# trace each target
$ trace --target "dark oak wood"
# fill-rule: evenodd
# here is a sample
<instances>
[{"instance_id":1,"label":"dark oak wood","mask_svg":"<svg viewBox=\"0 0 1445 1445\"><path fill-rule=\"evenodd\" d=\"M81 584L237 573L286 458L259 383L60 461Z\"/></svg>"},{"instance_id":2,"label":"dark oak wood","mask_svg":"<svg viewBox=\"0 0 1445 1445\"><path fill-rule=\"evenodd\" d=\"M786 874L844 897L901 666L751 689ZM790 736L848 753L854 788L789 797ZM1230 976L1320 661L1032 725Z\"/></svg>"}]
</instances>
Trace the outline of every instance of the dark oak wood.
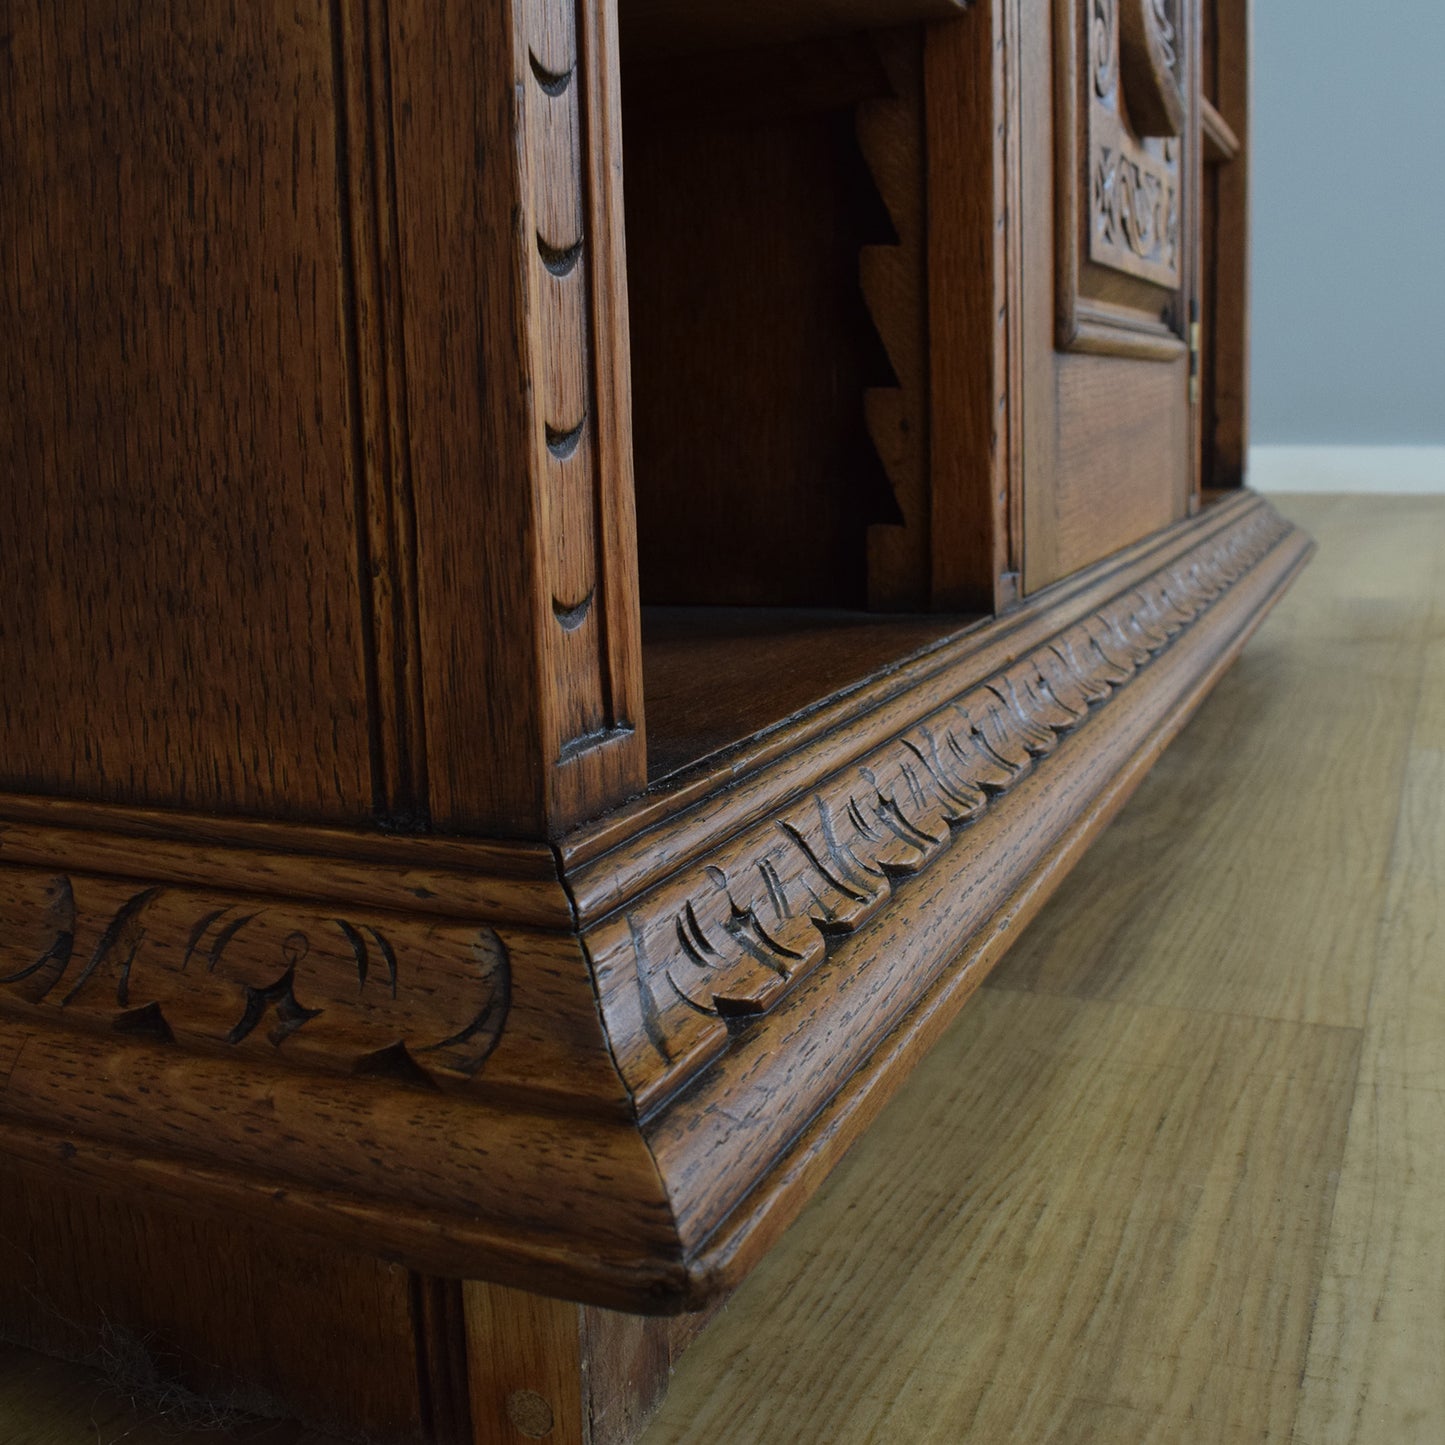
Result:
<instances>
[{"instance_id":1,"label":"dark oak wood","mask_svg":"<svg viewBox=\"0 0 1445 1445\"><path fill-rule=\"evenodd\" d=\"M5 49L7 93L24 98L0 139L16 188L2 240L16 279L0 301L10 333L3 407L13 609L0 646L6 676L4 786L118 802L289 817L544 836L639 788L645 775L632 544L616 67L610 10L524 3L441 9L397 0L383 6L264 8L216 44L214 20L63 7L20 16ZM505 568L480 564L500 536L520 542ZM533 58L569 83L553 95L531 70Z\"/></svg>"},{"instance_id":2,"label":"dark oak wood","mask_svg":"<svg viewBox=\"0 0 1445 1445\"><path fill-rule=\"evenodd\" d=\"M208 1402L223 1416L298 1416L315 1425L346 1428L391 1441L412 1435L424 1411L417 1361L409 1347L413 1328L412 1278L405 1268L251 1225L198 1218L190 1211L87 1190L7 1170L0 1178L0 1312L7 1336L49 1353L98 1363L118 1387L158 1406L165 1391L185 1390L193 1409Z\"/></svg>"},{"instance_id":3,"label":"dark oak wood","mask_svg":"<svg viewBox=\"0 0 1445 1445\"><path fill-rule=\"evenodd\" d=\"M674 55L709 49L735 49L749 45L791 42L820 35L879 27L903 26L909 22L956 16L969 0L789 0L785 3L759 0L619 0L624 40L631 50Z\"/></svg>"},{"instance_id":4,"label":"dark oak wood","mask_svg":"<svg viewBox=\"0 0 1445 1445\"><path fill-rule=\"evenodd\" d=\"M755 747L760 737L831 700L833 705L852 690L937 645L979 619L838 612L821 609L711 608L644 610L644 675L649 713L649 773L658 780L699 765L707 767L715 753L744 744Z\"/></svg>"},{"instance_id":5,"label":"dark oak wood","mask_svg":"<svg viewBox=\"0 0 1445 1445\"><path fill-rule=\"evenodd\" d=\"M674 1361L710 1316L645 1317L574 1304L495 1286L435 1278L296 1236L196 1217L188 1211L96 1195L46 1177L11 1174L0 1179L0 1308L8 1338L52 1354L97 1365L112 1386L176 1426L207 1419L242 1426L279 1418L297 1418L313 1428L386 1442L423 1439L435 1445L486 1445L539 1438L579 1445L624 1445L635 1438L663 1396Z\"/></svg>"},{"instance_id":6,"label":"dark oak wood","mask_svg":"<svg viewBox=\"0 0 1445 1445\"><path fill-rule=\"evenodd\" d=\"M424 402L411 405L411 468L417 484L418 596L433 823L447 830L538 836L554 832L642 785L645 753L636 647L636 578L630 566L632 507L625 358L627 341L618 169L621 143L613 11L540 0L443 7L408 2L388 8L397 244L407 300L400 344L409 374L423 379Z\"/></svg>"},{"instance_id":7,"label":"dark oak wood","mask_svg":"<svg viewBox=\"0 0 1445 1445\"><path fill-rule=\"evenodd\" d=\"M152 883L4 864L4 1147L36 1164L98 1183L129 1178L131 1187L382 1250L423 1272L481 1276L642 1308L703 1304L727 1280L704 1250L718 1224L767 1217L769 1189L756 1193L797 1134L940 975L1010 893L1029 882L1085 804L1131 767L1186 688L1230 652L1303 556L1302 543L1262 504L1241 498L1067 592L919 654L838 701L855 719L813 744L816 716L717 764L714 779L684 779L662 838L645 827L651 803L614 816L612 846L580 850L563 865L582 940L522 928ZM753 1103L708 1105L712 1089L741 1090ZM793 1044L842 1030L821 1054Z\"/></svg>"},{"instance_id":8,"label":"dark oak wood","mask_svg":"<svg viewBox=\"0 0 1445 1445\"><path fill-rule=\"evenodd\" d=\"M1202 314L1203 472L1207 485L1224 489L1244 484L1248 449L1249 294L1249 8L1247 0L1211 0L1204 6L1205 134L1214 136L1219 155L1204 175L1202 232L1205 284ZM1219 126L1210 125L1211 114L1219 117Z\"/></svg>"},{"instance_id":9,"label":"dark oak wood","mask_svg":"<svg viewBox=\"0 0 1445 1445\"><path fill-rule=\"evenodd\" d=\"M14 101L0 135L22 201L0 224L0 309L20 342L3 368L12 621L0 634L0 1214L45 1288L0 1287L0 1325L47 1348L85 1353L112 1324L161 1342L196 1334L173 1374L190 1391L224 1395L234 1377L314 1421L445 1445L528 1438L620 1445L639 1430L685 1340L751 1268L1157 756L1309 554L1309 540L1229 481L1243 434L1243 12L1186 0L1011 0L908 5L620 6L568 0L317 3L226 21L64 4L19 18L0 59ZM348 1365L306 1397L339 1316ZM220 1279L234 1279L237 1319L207 1315Z\"/></svg>"},{"instance_id":10,"label":"dark oak wood","mask_svg":"<svg viewBox=\"0 0 1445 1445\"><path fill-rule=\"evenodd\" d=\"M847 101L827 96L825 109L782 113L767 104L767 89L789 84L767 55L734 62L750 101L741 115L708 108L695 118L684 98L662 118L630 130L627 185L639 563L642 597L649 604L861 607L866 603L869 523L890 515L893 505L883 468L868 439L864 393L889 370L859 287L859 247L883 234L887 225L860 154ZM857 76L870 94L887 85L876 57ZM659 116L646 89L628 94L629 113Z\"/></svg>"},{"instance_id":11,"label":"dark oak wood","mask_svg":"<svg viewBox=\"0 0 1445 1445\"><path fill-rule=\"evenodd\" d=\"M929 249L927 189L928 133L925 111L923 41L917 31L895 31L879 42L878 53L888 79L889 95L857 106L857 141L893 230L886 241L861 247L858 260L862 293L892 373L885 384L872 386L863 397L867 430L890 485L896 516L870 526L867 539L867 593L869 605L880 610L922 610L946 603L932 565L931 536L936 508L931 466L933 438L929 362Z\"/></svg>"}]
</instances>

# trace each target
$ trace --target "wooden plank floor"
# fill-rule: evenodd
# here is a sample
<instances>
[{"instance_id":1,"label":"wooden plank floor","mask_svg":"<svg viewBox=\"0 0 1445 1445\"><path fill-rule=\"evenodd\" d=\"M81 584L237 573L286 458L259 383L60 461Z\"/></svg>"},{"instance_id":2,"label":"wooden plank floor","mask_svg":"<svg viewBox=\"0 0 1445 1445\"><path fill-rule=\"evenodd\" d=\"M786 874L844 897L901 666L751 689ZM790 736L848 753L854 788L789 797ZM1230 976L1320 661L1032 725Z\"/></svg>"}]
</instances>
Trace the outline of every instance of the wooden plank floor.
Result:
<instances>
[{"instance_id":1,"label":"wooden plank floor","mask_svg":"<svg viewBox=\"0 0 1445 1445\"><path fill-rule=\"evenodd\" d=\"M1293 1442L1297 1445L1436 1445L1445 1440L1445 634L1445 498L1289 498L1282 505L1317 535L1321 553L1154 773L792 1230L685 1357L643 1445L1084 1442ZM94 1375L0 1347L0 1441L52 1445L212 1441L131 1412ZM278 1445L298 1438L277 1428L250 1439Z\"/></svg>"}]
</instances>

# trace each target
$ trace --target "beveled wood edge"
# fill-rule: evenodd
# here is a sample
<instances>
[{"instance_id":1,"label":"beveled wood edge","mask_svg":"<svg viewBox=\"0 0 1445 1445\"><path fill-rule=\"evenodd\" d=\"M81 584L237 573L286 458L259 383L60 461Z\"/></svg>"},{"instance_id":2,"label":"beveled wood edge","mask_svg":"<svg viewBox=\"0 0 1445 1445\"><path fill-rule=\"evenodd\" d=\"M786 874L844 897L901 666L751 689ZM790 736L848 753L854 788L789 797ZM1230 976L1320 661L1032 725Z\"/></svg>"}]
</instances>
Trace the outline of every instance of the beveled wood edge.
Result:
<instances>
[{"instance_id":1,"label":"beveled wood edge","mask_svg":"<svg viewBox=\"0 0 1445 1445\"><path fill-rule=\"evenodd\" d=\"M176 885L381 908L412 913L570 931L574 920L553 849L543 843L414 835L388 835L373 831L200 815L5 793L0 796L0 863L82 870L153 884Z\"/></svg>"},{"instance_id":2,"label":"beveled wood edge","mask_svg":"<svg viewBox=\"0 0 1445 1445\"><path fill-rule=\"evenodd\" d=\"M1117 356L1168 363L1183 360L1188 354L1188 345L1168 327L1141 325L1129 319L1120 319L1104 305L1083 301L1075 308L1070 318L1067 336L1061 324L1059 345L1065 349L1088 354Z\"/></svg>"},{"instance_id":3,"label":"beveled wood edge","mask_svg":"<svg viewBox=\"0 0 1445 1445\"><path fill-rule=\"evenodd\" d=\"M961 692L1001 670L1031 648L1249 512L1269 505L1255 494L1241 488L1220 497L1201 512L1039 592L1000 618L976 622L911 654L804 715L708 760L699 769L663 782L632 803L558 840L559 856L583 929L741 830L778 809L827 774L907 728L949 693ZM831 745L824 755L809 747L826 734Z\"/></svg>"},{"instance_id":4,"label":"beveled wood edge","mask_svg":"<svg viewBox=\"0 0 1445 1445\"><path fill-rule=\"evenodd\" d=\"M1017 882L1005 903L972 935L963 953L924 989L912 1007L822 1108L813 1113L750 1189L712 1230L688 1247L686 1293L677 1307L685 1311L708 1307L734 1290L804 1207L810 1197L902 1085L916 1062L932 1046L1008 949L1017 933L1042 907L1104 826L1111 821L1219 680L1314 553L1314 542L1293 526L1271 554L1273 566L1258 565L1250 579L1256 596L1234 596L1235 614L1205 668L1162 715L1143 746L1101 788L1088 808L1054 841L1038 864ZM684 1107L706 1108L706 1102L690 1097Z\"/></svg>"},{"instance_id":5,"label":"beveled wood edge","mask_svg":"<svg viewBox=\"0 0 1445 1445\"><path fill-rule=\"evenodd\" d=\"M240 1218L333 1248L340 1246L438 1278L477 1279L632 1313L665 1314L689 1312L687 1275L680 1253L642 1247L626 1249L582 1237L556 1235L478 1216L448 1215L398 1207L390 1200L358 1198L215 1167L189 1159L167 1157L17 1124L0 1116L0 1149L6 1168L104 1190L122 1190L129 1198L187 1210L222 1223Z\"/></svg>"}]
</instances>

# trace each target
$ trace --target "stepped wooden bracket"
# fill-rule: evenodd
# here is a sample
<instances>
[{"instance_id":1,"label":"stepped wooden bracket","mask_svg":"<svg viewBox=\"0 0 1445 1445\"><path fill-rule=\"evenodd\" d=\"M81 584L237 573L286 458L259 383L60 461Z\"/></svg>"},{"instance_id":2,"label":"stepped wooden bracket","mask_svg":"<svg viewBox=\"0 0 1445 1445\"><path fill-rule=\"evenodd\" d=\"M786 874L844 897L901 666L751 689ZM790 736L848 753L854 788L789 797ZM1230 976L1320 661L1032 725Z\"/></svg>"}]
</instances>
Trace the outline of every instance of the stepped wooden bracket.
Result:
<instances>
[{"instance_id":1,"label":"stepped wooden bracket","mask_svg":"<svg viewBox=\"0 0 1445 1445\"><path fill-rule=\"evenodd\" d=\"M879 54L894 94L859 105L856 124L860 148L895 232L894 243L867 245L860 254L859 275L862 294L894 374L894 385L869 389L864 398L867 427L899 508L899 521L869 528L869 605L884 610L927 609L931 604L927 272L926 154L924 144L922 49L917 35L898 31L879 42Z\"/></svg>"}]
</instances>

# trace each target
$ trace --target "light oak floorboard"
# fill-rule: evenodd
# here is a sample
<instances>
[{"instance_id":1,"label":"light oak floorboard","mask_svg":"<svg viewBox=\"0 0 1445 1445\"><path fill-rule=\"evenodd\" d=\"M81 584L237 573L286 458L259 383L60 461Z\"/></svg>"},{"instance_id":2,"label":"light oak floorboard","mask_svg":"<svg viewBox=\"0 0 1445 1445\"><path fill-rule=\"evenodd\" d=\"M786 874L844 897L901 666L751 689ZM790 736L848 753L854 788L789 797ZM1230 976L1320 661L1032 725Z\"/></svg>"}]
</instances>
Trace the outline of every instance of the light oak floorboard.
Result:
<instances>
[{"instance_id":1,"label":"light oak floorboard","mask_svg":"<svg viewBox=\"0 0 1445 1445\"><path fill-rule=\"evenodd\" d=\"M1331 1172L1338 1167L1357 1062L1358 1031L1051 996L989 992L978 997L786 1238L682 1362L645 1445L709 1441L786 1442L1231 1441L1288 1439L1328 1220Z\"/></svg>"},{"instance_id":2,"label":"light oak floorboard","mask_svg":"<svg viewBox=\"0 0 1445 1445\"><path fill-rule=\"evenodd\" d=\"M1445 553L1435 576L1424 684L1409 749L1399 825L1389 871L1388 907L1377 935L1377 961L1362 1046L1361 1065L1294 1437L1298 1445L1436 1445L1445 1438L1445 645Z\"/></svg>"}]
</instances>

